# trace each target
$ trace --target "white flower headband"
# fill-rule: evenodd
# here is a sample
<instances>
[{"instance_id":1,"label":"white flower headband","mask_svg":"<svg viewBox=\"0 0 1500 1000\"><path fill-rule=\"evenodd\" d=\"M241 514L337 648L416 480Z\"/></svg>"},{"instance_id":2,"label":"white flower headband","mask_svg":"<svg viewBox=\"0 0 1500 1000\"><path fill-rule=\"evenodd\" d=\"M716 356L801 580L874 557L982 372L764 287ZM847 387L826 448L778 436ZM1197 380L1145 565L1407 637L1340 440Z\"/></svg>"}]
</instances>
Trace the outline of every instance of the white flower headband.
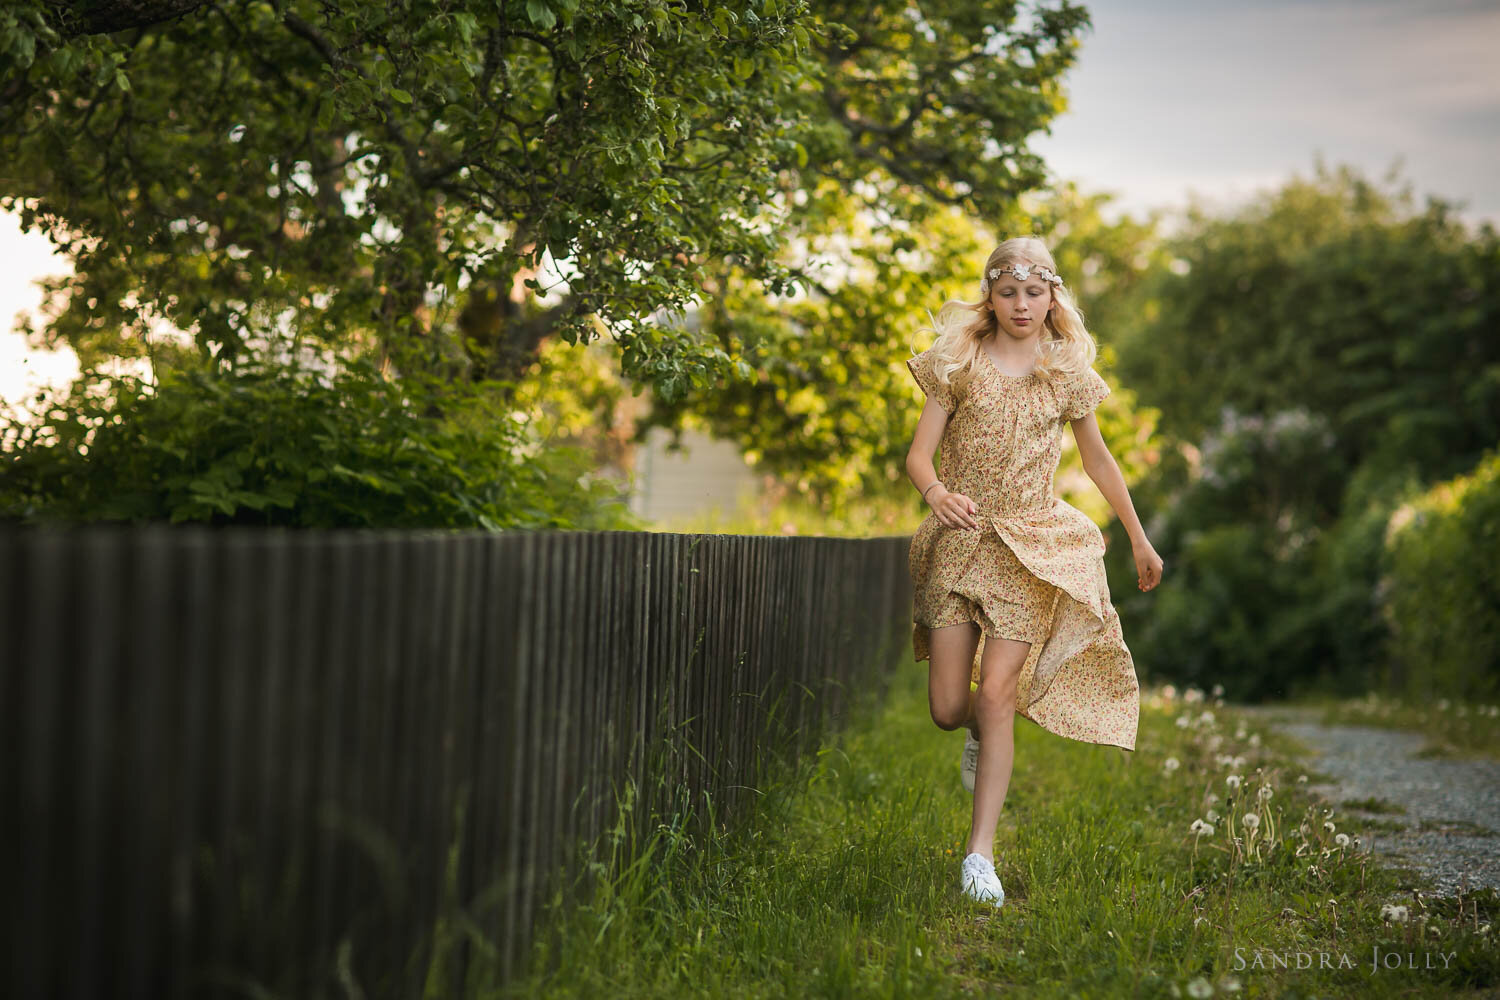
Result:
<instances>
[{"instance_id":1,"label":"white flower headband","mask_svg":"<svg viewBox=\"0 0 1500 1000\"><path fill-rule=\"evenodd\" d=\"M991 279L996 279L1007 273L1011 274L1019 280L1027 280L1035 269L1037 276L1050 283L1061 286L1064 282L1061 277L1042 265L1019 264L1004 268L992 268L987 275L981 278L981 296L988 298Z\"/></svg>"}]
</instances>

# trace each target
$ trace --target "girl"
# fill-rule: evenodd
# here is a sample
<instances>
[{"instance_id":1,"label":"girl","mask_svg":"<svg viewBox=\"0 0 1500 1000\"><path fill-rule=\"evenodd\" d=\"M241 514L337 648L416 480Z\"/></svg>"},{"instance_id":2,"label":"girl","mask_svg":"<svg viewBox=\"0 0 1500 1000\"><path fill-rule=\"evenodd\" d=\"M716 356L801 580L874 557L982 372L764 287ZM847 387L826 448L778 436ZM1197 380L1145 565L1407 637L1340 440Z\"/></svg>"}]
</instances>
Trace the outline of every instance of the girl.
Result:
<instances>
[{"instance_id":1,"label":"girl","mask_svg":"<svg viewBox=\"0 0 1500 1000\"><path fill-rule=\"evenodd\" d=\"M943 730L968 727L960 773L974 796L972 823L961 875L963 891L976 900L1002 905L1005 896L993 862L993 839L1012 773L1014 716L1018 714L1060 736L1134 750L1138 716L1138 682L1106 584L1103 533L1084 514L1052 494L1065 421L1071 424L1085 469L1130 535L1141 591L1159 583L1164 564L1147 539L1117 465L1102 439L1092 411L1111 390L1092 367L1098 350L1043 241L1030 237L1006 240L990 254L982 273L979 302L947 301L932 322L939 335L931 348L905 362L927 397L905 465L909 476L931 509L912 539L908 560L914 586L914 650L917 661L928 659L931 718ZM933 453L941 444L943 477L934 474Z\"/></svg>"}]
</instances>

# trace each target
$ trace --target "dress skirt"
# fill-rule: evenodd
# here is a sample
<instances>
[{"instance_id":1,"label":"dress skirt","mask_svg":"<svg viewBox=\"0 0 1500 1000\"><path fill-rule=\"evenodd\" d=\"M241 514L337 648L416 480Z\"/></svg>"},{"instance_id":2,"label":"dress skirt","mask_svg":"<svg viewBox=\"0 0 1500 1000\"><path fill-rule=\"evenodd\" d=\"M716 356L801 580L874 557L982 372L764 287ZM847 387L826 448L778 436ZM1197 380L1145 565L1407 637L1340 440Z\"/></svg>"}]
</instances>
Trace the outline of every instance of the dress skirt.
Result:
<instances>
[{"instance_id":1,"label":"dress skirt","mask_svg":"<svg viewBox=\"0 0 1500 1000\"><path fill-rule=\"evenodd\" d=\"M971 667L971 681L979 682L986 640L1006 637L1032 644L1017 678L1017 714L1062 737L1134 750L1139 696L1132 657L1121 636L1119 619L1109 599L1099 528L1059 500L1053 513L982 519L980 530L945 528L931 516L915 534L910 555L914 584L913 646L917 661L930 659L930 629L968 622L976 623L985 638L977 645Z\"/></svg>"},{"instance_id":2,"label":"dress skirt","mask_svg":"<svg viewBox=\"0 0 1500 1000\"><path fill-rule=\"evenodd\" d=\"M1029 572L995 531L983 531L983 537L959 577L944 594L935 594L929 603L931 621L921 622L930 629L971 622L976 623L986 637L997 637L1035 643L1046 639L1060 590Z\"/></svg>"}]
</instances>

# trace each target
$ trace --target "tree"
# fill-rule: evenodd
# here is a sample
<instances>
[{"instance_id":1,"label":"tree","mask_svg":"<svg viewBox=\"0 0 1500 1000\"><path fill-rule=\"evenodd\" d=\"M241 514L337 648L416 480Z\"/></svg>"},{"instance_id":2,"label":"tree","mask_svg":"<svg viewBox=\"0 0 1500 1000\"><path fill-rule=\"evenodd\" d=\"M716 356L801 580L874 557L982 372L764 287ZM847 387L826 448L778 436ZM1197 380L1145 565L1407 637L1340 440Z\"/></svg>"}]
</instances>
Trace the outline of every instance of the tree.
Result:
<instances>
[{"instance_id":1,"label":"tree","mask_svg":"<svg viewBox=\"0 0 1500 1000\"><path fill-rule=\"evenodd\" d=\"M1472 233L1443 200L1431 197L1421 209L1414 205L1409 187L1384 190L1347 166L1331 170L1319 163L1313 179L1295 179L1240 211L1218 219L1195 209L1167 249L1177 266L1158 270L1141 288L1121 333L1121 367L1124 378L1163 408L1165 433L1177 440L1198 443L1219 425L1225 408L1245 415L1304 410L1327 421L1335 439L1332 462L1347 469L1373 458L1416 461L1428 478L1445 478L1471 467L1485 448L1500 437L1500 344L1492 334L1500 317L1500 239L1489 224ZM1343 477L1334 477L1324 505L1335 510Z\"/></svg>"},{"instance_id":2,"label":"tree","mask_svg":"<svg viewBox=\"0 0 1500 1000\"><path fill-rule=\"evenodd\" d=\"M921 395L903 362L932 343L926 313L950 298L978 298L978 271L997 237L954 208L931 213L917 228L871 225L853 197L825 194L830 219L837 204L841 220L814 246L821 260L841 267L841 279L793 301L779 302L732 281L697 313L697 321L755 369L754 379L692 391L672 403L658 402L637 430L640 437L651 427L699 426L736 443L749 459L834 515L855 498L914 496L904 474L904 460L921 406ZM1111 345L1119 301L1150 267L1157 239L1152 222L1105 223L1098 212L1105 196L1083 197L1069 184L1038 201L1030 213L1016 205L1001 219L1005 236L1036 231L1047 235L1060 269L1070 283L1103 347L1099 366L1113 382ZM1118 387L1100 410L1100 421L1128 480L1135 480L1155 458L1154 412L1137 407L1133 392ZM1109 508L1082 476L1071 448L1058 482L1083 490L1079 504L1095 516L1109 517Z\"/></svg>"},{"instance_id":3,"label":"tree","mask_svg":"<svg viewBox=\"0 0 1500 1000\"><path fill-rule=\"evenodd\" d=\"M697 9L650 0L621 3L271 3L242 1L202 6L186 17L106 36L67 39L47 24L41 2L21 6L0 38L18 58L0 80L4 202L20 208L24 226L41 224L76 263L76 275L55 283L48 338L70 342L87 364L105 355L145 355L147 321L158 316L192 329L203 353L232 359L249 341L287 325L322 342L431 338L435 355L471 359L480 374L513 370L543 335L589 336L597 314L648 365L658 344L642 331L641 316L692 296L702 262L732 255L774 285L785 277L768 259L775 236L754 228L775 170L794 153L777 97L809 41L799 3ZM565 297L542 287L534 272L548 253L577 275ZM684 368L711 366L712 353L683 351ZM29 29L37 57L27 60Z\"/></svg>"},{"instance_id":4,"label":"tree","mask_svg":"<svg viewBox=\"0 0 1500 1000\"><path fill-rule=\"evenodd\" d=\"M723 3L440 0L329 5L300 0L172 4L191 13L106 35L72 34L57 11L91 6L24 0L0 15L0 47L14 57L0 73L0 203L20 209L24 227L43 226L75 263L75 275L50 283L46 341L69 343L87 364L113 354L188 363L144 335L155 317L192 330L200 354L225 362L284 327L320 342L389 346L395 337L424 340L435 363L470 378L514 375L549 334L576 341L606 330L619 342L624 372L670 402L691 389L753 376L753 366L722 342L656 320L710 292L749 282L777 296L818 282L778 251L841 220L850 194L895 227L920 221L941 205L999 219L1043 173L1023 142L1062 106L1056 79L1071 62L1087 13L1066 1L1019 24L1015 6L967 0L921 5L822 4L816 14L801 0ZM565 295L543 287L536 271L547 256L569 277Z\"/></svg>"},{"instance_id":5,"label":"tree","mask_svg":"<svg viewBox=\"0 0 1500 1000\"><path fill-rule=\"evenodd\" d=\"M1195 209L1165 248L1168 264L1154 268L1124 301L1118 339L1121 379L1162 411L1163 459L1134 493L1142 509L1160 512L1150 532L1171 571L1154 595L1122 597L1118 610L1140 662L1157 663L1177 681L1224 681L1231 697L1256 697L1320 685L1359 691L1378 681L1388 654L1388 625L1380 618L1387 530L1393 511L1423 485L1468 470L1500 436L1500 346L1492 335L1500 315L1500 239L1489 224L1470 232L1437 197L1415 207L1409 187L1387 190L1346 167L1329 170L1319 163L1312 179L1295 178L1238 211L1215 217Z\"/></svg>"}]
</instances>

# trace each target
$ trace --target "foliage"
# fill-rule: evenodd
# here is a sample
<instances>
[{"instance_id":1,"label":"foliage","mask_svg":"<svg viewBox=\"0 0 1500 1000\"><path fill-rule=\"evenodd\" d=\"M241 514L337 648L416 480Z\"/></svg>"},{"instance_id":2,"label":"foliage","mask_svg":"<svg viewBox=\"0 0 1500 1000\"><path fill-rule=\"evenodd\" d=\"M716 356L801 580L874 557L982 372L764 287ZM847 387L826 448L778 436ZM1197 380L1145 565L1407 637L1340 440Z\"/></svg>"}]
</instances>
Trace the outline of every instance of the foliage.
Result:
<instances>
[{"instance_id":1,"label":"foliage","mask_svg":"<svg viewBox=\"0 0 1500 1000\"><path fill-rule=\"evenodd\" d=\"M1390 624L1398 687L1412 697L1427 700L1435 692L1462 699L1493 698L1500 693L1500 450L1491 451L1470 473L1439 484L1396 511L1389 524L1389 577L1384 586L1384 610Z\"/></svg>"},{"instance_id":2,"label":"foliage","mask_svg":"<svg viewBox=\"0 0 1500 1000\"><path fill-rule=\"evenodd\" d=\"M915 218L939 203L994 217L1043 175L1024 140L1062 107L1058 78L1071 62L1087 13L1066 2L1028 17L973 0L896 7L755 0L700 5L648 0L604 4L565 0L411 0L338 4L244 0L198 5L193 13L109 35L70 33L51 0L23 0L0 16L0 49L12 53L0 74L0 202L20 208L26 229L42 225L75 261L75 274L52 281L46 340L71 344L89 366L111 355L145 357L149 324L162 319L192 331L203 354L229 360L283 325L331 345L348 339L385 350L402 337L428 338L450 374L514 376L548 333L573 342L608 330L618 341L625 373L669 401L686 391L753 376L751 365L717 340L656 322L657 311L683 309L731 275L781 295L803 276L776 253L805 232L830 232L838 220L818 207L831 194L857 190L878 213ZM562 298L537 269L546 262L568 283Z\"/></svg>"},{"instance_id":3,"label":"foliage","mask_svg":"<svg viewBox=\"0 0 1500 1000\"><path fill-rule=\"evenodd\" d=\"M35 418L7 416L0 426L0 452L6 463L0 486L0 518L25 523L161 520L313 528L337 527L487 529L635 527L613 482L591 478L592 457L577 448L551 447L536 453L523 428L497 400L496 386L481 383L462 392L413 377L396 384L365 361L353 360L330 374L246 358L231 371L170 373L154 387L135 376L86 372L64 393L40 394Z\"/></svg>"},{"instance_id":4,"label":"foliage","mask_svg":"<svg viewBox=\"0 0 1500 1000\"><path fill-rule=\"evenodd\" d=\"M957 211L931 213L919 229L880 228L858 213L858 199L829 192L825 201L828 211L838 204L846 223L812 249L827 267L837 267L843 281L808 297L781 302L732 288L704 305L696 320L747 358L757 374L752 380L690 392L679 401L655 405L640 434L653 426L709 428L716 436L735 442L757 467L793 487L803 500L842 520L853 503L898 502L922 509L903 467L922 401L903 361L930 344L924 310L935 310L946 298L977 298L977 274L994 238ZM1128 220L1109 226L1098 217L1101 198L1083 199L1069 186L1037 201L1034 216L1012 208L1005 219L1012 225L1053 234L1054 254L1063 273L1105 304L1120 298L1149 260L1151 227ZM1153 411L1137 407L1134 393L1117 388L1099 409L1099 422L1129 482L1157 457ZM1078 465L1069 435L1069 449L1058 483L1086 498L1095 494ZM1089 500L1080 505L1096 516L1108 516L1108 506ZM1106 341L1099 366L1109 380L1112 355Z\"/></svg>"},{"instance_id":5,"label":"foliage","mask_svg":"<svg viewBox=\"0 0 1500 1000\"><path fill-rule=\"evenodd\" d=\"M1143 285L1118 340L1121 379L1145 393L1164 412L1162 431L1175 440L1195 442L1217 424L1223 407L1254 415L1300 408L1327 421L1335 437L1329 459L1348 469L1381 452L1416 460L1424 477L1441 478L1471 466L1482 449L1500 437L1500 343L1490 334L1500 317L1500 235L1489 224L1472 234L1441 199L1432 198L1418 211L1408 190L1383 191L1347 166L1330 172L1320 163L1312 180L1294 179L1237 213L1214 219L1193 208L1182 231L1166 242L1176 266L1155 271Z\"/></svg>"},{"instance_id":6,"label":"foliage","mask_svg":"<svg viewBox=\"0 0 1500 1000\"><path fill-rule=\"evenodd\" d=\"M1167 572L1152 595L1125 594L1118 607L1137 660L1159 677L1225 685L1235 698L1317 690L1361 691L1387 676L1389 624L1377 614L1385 522L1395 508L1421 486L1467 468L1500 436L1500 346L1489 333L1500 316L1500 241L1490 225L1470 233L1437 198L1418 211L1407 191L1383 192L1346 167L1330 173L1320 166L1313 181L1294 179L1238 212L1216 219L1191 210L1185 227L1165 242L1168 265L1154 268L1126 297L1118 345L1120 378L1161 410L1162 460L1133 491ZM1110 553L1112 581L1128 571L1126 554Z\"/></svg>"}]
</instances>

